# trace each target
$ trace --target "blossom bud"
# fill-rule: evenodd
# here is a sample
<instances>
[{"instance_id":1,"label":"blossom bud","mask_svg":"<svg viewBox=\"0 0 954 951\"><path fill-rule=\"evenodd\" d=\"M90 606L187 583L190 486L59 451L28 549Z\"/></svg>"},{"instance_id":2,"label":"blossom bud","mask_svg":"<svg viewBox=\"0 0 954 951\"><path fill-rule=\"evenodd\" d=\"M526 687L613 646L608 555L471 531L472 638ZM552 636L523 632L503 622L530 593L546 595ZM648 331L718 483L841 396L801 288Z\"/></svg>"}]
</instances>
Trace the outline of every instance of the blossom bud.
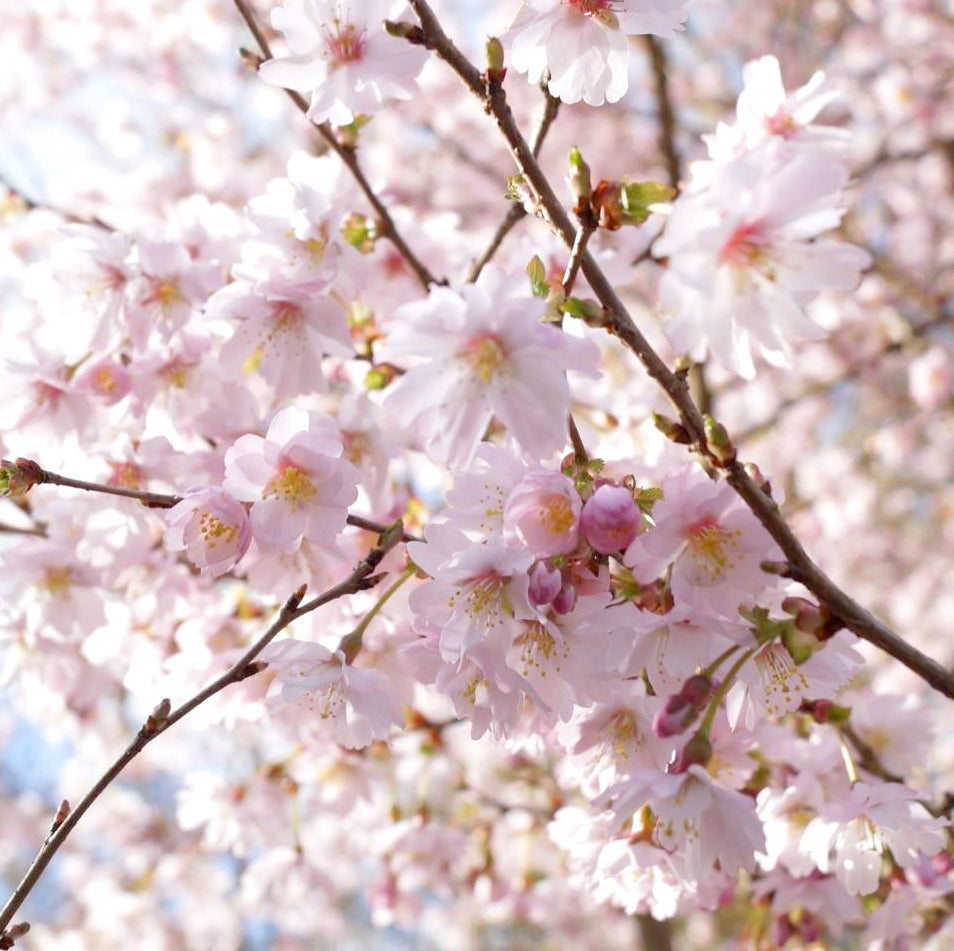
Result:
<instances>
[{"instance_id":1,"label":"blossom bud","mask_svg":"<svg viewBox=\"0 0 954 951\"><path fill-rule=\"evenodd\" d=\"M631 491L620 486L605 484L598 487L584 505L580 525L584 536L592 548L600 554L607 555L625 549L637 535L640 523L640 513Z\"/></svg>"},{"instance_id":2,"label":"blossom bud","mask_svg":"<svg viewBox=\"0 0 954 951\"><path fill-rule=\"evenodd\" d=\"M663 707L658 710L652 721L652 728L655 735L662 738L677 735L685 731L698 716L698 710L687 697L679 693L668 697Z\"/></svg>"},{"instance_id":3,"label":"blossom bud","mask_svg":"<svg viewBox=\"0 0 954 951\"><path fill-rule=\"evenodd\" d=\"M390 36L401 39L404 39L413 44L422 45L426 42L426 35L420 26L410 22L385 20L384 25L384 29Z\"/></svg>"},{"instance_id":4,"label":"blossom bud","mask_svg":"<svg viewBox=\"0 0 954 951\"><path fill-rule=\"evenodd\" d=\"M589 166L583 158L578 148L574 145L569 152L569 172L567 180L572 192L577 199L577 213L589 204L592 190Z\"/></svg>"},{"instance_id":5,"label":"blossom bud","mask_svg":"<svg viewBox=\"0 0 954 951\"><path fill-rule=\"evenodd\" d=\"M850 714L850 708L838 705L827 699L820 699L804 703L802 709L811 714L817 723L833 723L844 722Z\"/></svg>"},{"instance_id":6,"label":"blossom bud","mask_svg":"<svg viewBox=\"0 0 954 951\"><path fill-rule=\"evenodd\" d=\"M14 463L7 460L0 460L0 497L19 498L25 496L34 485L41 484L44 480L44 474L42 469L36 462L20 457Z\"/></svg>"},{"instance_id":7,"label":"blossom bud","mask_svg":"<svg viewBox=\"0 0 954 951\"><path fill-rule=\"evenodd\" d=\"M726 466L735 461L736 451L724 426L707 414L704 418L704 425L706 441L706 449L718 465Z\"/></svg>"},{"instance_id":8,"label":"blossom bud","mask_svg":"<svg viewBox=\"0 0 954 951\"><path fill-rule=\"evenodd\" d=\"M801 631L813 634L823 639L824 628L831 619L831 613L826 607L817 605L807 599L796 597L790 597L783 600L781 608L794 617L795 626Z\"/></svg>"},{"instance_id":9,"label":"blossom bud","mask_svg":"<svg viewBox=\"0 0 954 951\"><path fill-rule=\"evenodd\" d=\"M490 37L487 42L485 49L486 53L487 71L488 80L493 84L498 85L503 82L506 74L506 69L504 65L504 49L499 39L495 37Z\"/></svg>"},{"instance_id":10,"label":"blossom bud","mask_svg":"<svg viewBox=\"0 0 954 951\"><path fill-rule=\"evenodd\" d=\"M568 585L561 590L558 595L554 598L552 603L555 611L560 614L568 614L573 611L577 598L577 593L575 587Z\"/></svg>"},{"instance_id":11,"label":"blossom bud","mask_svg":"<svg viewBox=\"0 0 954 951\"><path fill-rule=\"evenodd\" d=\"M528 595L531 603L536 606L542 606L551 603L560 594L562 586L562 575L559 569L549 566L544 561L538 561L531 569L529 575L529 590Z\"/></svg>"},{"instance_id":12,"label":"blossom bud","mask_svg":"<svg viewBox=\"0 0 954 951\"><path fill-rule=\"evenodd\" d=\"M63 798L55 814L50 827L49 836L52 836L60 827L69 815L71 808L69 801Z\"/></svg>"},{"instance_id":13,"label":"blossom bud","mask_svg":"<svg viewBox=\"0 0 954 951\"><path fill-rule=\"evenodd\" d=\"M171 702L168 698L164 698L156 706L146 720L144 730L148 733L155 733L164 727L171 711Z\"/></svg>"},{"instance_id":14,"label":"blossom bud","mask_svg":"<svg viewBox=\"0 0 954 951\"><path fill-rule=\"evenodd\" d=\"M693 440L683 425L662 414L653 412L653 421L656 428L665 436L672 441L678 444L690 444Z\"/></svg>"},{"instance_id":15,"label":"blossom bud","mask_svg":"<svg viewBox=\"0 0 954 951\"><path fill-rule=\"evenodd\" d=\"M0 949L9 949L13 947L17 939L21 938L30 931L30 924L27 922L22 922L4 931L0 938Z\"/></svg>"},{"instance_id":16,"label":"blossom bud","mask_svg":"<svg viewBox=\"0 0 954 951\"><path fill-rule=\"evenodd\" d=\"M618 182L608 182L604 180L598 183L593 195L593 207L598 210L599 220L599 227L612 231L617 230L625 223L623 219L623 212L620 206L620 200L621 190Z\"/></svg>"},{"instance_id":17,"label":"blossom bud","mask_svg":"<svg viewBox=\"0 0 954 951\"><path fill-rule=\"evenodd\" d=\"M677 754L676 757L669 766L668 772L673 774L686 772L690 766L695 765L705 766L712 757L712 745L707 735L697 731Z\"/></svg>"},{"instance_id":18,"label":"blossom bud","mask_svg":"<svg viewBox=\"0 0 954 951\"><path fill-rule=\"evenodd\" d=\"M712 693L714 682L708 674L701 673L692 676L686 680L680 692L689 702L698 707L707 702Z\"/></svg>"}]
</instances>

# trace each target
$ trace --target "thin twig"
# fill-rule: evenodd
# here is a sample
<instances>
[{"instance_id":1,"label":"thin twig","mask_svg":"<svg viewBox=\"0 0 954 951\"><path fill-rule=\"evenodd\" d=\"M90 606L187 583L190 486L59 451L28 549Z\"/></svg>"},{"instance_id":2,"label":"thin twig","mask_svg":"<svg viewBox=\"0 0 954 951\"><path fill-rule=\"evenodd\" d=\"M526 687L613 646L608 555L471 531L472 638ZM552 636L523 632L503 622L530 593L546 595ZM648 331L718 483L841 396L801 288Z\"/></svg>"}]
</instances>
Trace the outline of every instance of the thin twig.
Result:
<instances>
[{"instance_id":1,"label":"thin twig","mask_svg":"<svg viewBox=\"0 0 954 951\"><path fill-rule=\"evenodd\" d=\"M426 290L432 285L446 282L438 280L415 254L402 236L386 206L380 200L360 166L354 149L341 144L328 122L313 124L327 144L339 157L349 171L375 212L377 220L377 233L391 241ZM257 65L273 58L270 44L245 0L234 0L237 9L254 37L264 59L255 58ZM307 117L309 105L305 98L293 90L286 90L288 95L302 113Z\"/></svg>"},{"instance_id":2,"label":"thin twig","mask_svg":"<svg viewBox=\"0 0 954 951\"><path fill-rule=\"evenodd\" d=\"M85 491L138 500L148 507L164 509L171 508L183 500L183 496L122 488L104 484L75 479L43 469L30 460L23 460L36 466L36 471L40 476L35 484L47 484L80 489ZM349 514L346 521L349 525L379 534L387 531L387 526L379 522L357 515ZM25 534L41 535L46 534L40 529L19 529L7 528L0 530L19 531ZM420 537L412 533L404 532L401 539L405 541L421 541Z\"/></svg>"},{"instance_id":3,"label":"thin twig","mask_svg":"<svg viewBox=\"0 0 954 951\"><path fill-rule=\"evenodd\" d=\"M486 249L472 262L465 278L466 284L476 281L484 267L494 257L508 234L519 221L526 216L526 211L519 202L513 201L494 233ZM544 105L531 145L531 152L535 158L539 157L546 136L559 111L560 100L550 94L545 84L543 87Z\"/></svg>"},{"instance_id":4,"label":"thin twig","mask_svg":"<svg viewBox=\"0 0 954 951\"><path fill-rule=\"evenodd\" d=\"M55 854L87 811L131 761L152 741L204 702L227 687L253 676L265 667L252 662L272 640L295 620L336 599L373 587L383 576L373 574L385 556L401 539L400 522L383 532L378 546L359 564L345 580L305 604L301 603L305 593L304 585L286 601L276 619L255 643L221 676L180 706L156 719L156 711L124 751L105 772L80 802L46 840L11 897L0 913L0 933L8 925L41 876Z\"/></svg>"},{"instance_id":5,"label":"thin twig","mask_svg":"<svg viewBox=\"0 0 954 951\"><path fill-rule=\"evenodd\" d=\"M658 141L666 169L668 184L674 189L678 189L682 175L682 160L676 142L677 125L669 86L668 63L664 47L657 37L647 34L644 38L651 69L659 123ZM712 412L714 400L706 379L704 365L700 363L692 366L689 372L688 383L694 400L702 413L707 414Z\"/></svg>"},{"instance_id":6,"label":"thin twig","mask_svg":"<svg viewBox=\"0 0 954 951\"><path fill-rule=\"evenodd\" d=\"M561 284L565 296L569 297L583 261L583 257L586 252L588 242L595 229L595 224L588 220L581 220L576 232L569 259L565 269Z\"/></svg>"},{"instance_id":7,"label":"thin twig","mask_svg":"<svg viewBox=\"0 0 954 951\"><path fill-rule=\"evenodd\" d=\"M670 370L638 328L618 294L593 257L588 252L583 255L582 270L604 310L603 326L626 344L673 403L697 450L722 472L729 483L778 544L789 563L789 575L809 588L849 629L903 663L946 696L954 699L954 674L913 646L846 594L813 562L782 516L777 504L755 483L740 461L720 462L707 447L703 416L690 394L686 380ZM409 0L422 25L424 45L436 52L483 103L506 140L518 168L548 222L571 248L575 239L575 227L522 136L499 84L490 84L445 33L426 0Z\"/></svg>"}]
</instances>

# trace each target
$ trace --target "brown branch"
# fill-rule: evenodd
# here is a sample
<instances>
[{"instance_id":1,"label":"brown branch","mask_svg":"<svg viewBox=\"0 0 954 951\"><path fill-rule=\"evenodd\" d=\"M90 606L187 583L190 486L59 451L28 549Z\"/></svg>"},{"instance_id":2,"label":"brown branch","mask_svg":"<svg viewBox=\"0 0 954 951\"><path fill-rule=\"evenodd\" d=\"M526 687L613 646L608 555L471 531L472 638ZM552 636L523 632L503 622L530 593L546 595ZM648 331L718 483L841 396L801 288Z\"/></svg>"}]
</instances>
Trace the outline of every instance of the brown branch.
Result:
<instances>
[{"instance_id":1,"label":"brown branch","mask_svg":"<svg viewBox=\"0 0 954 951\"><path fill-rule=\"evenodd\" d=\"M671 400L696 448L715 469L723 471L726 479L781 548L789 564L789 575L809 588L852 632L890 654L946 696L954 699L954 675L898 635L844 592L813 562L784 519L776 503L758 487L739 460L721 461L707 446L703 416L691 396L685 378L671 371L640 331L616 291L593 257L587 252L583 255L582 270L604 310L602 325L627 345ZM518 168L548 222L570 248L575 240L575 227L522 136L500 86L487 81L444 32L426 0L409 0L421 23L423 44L437 53L483 103L506 140Z\"/></svg>"},{"instance_id":2,"label":"brown branch","mask_svg":"<svg viewBox=\"0 0 954 951\"><path fill-rule=\"evenodd\" d=\"M305 604L301 603L305 593L304 585L290 597L282 607L277 618L255 643L221 676L176 709L170 711L168 700L161 701L132 741L83 798L46 840L14 892L0 913L0 933L8 925L45 870L49 863L82 817L130 762L152 741L201 704L230 685L240 682L264 669L264 665L254 663L255 659L272 640L295 620L334 600L375 586L382 576L373 574L383 558L402 539L402 523L397 522L383 533L378 545L354 570L345 580Z\"/></svg>"},{"instance_id":3,"label":"brown branch","mask_svg":"<svg viewBox=\"0 0 954 951\"><path fill-rule=\"evenodd\" d=\"M641 944L642 951L672 951L672 930L670 921L660 921L647 914L642 914L635 917L638 932Z\"/></svg>"},{"instance_id":4,"label":"brown branch","mask_svg":"<svg viewBox=\"0 0 954 951\"><path fill-rule=\"evenodd\" d=\"M47 484L79 489L96 493L138 500L148 507L166 509L171 508L183 500L183 496L128 489L75 479L43 469L31 460L17 460L17 464L24 463L36 468L30 470L37 474L35 485ZM388 526L359 515L348 514L347 521L349 525L379 534L387 531ZM21 532L25 534L44 535L43 529L20 529L6 528L1 530ZM421 541L419 537L411 533L403 532L402 541Z\"/></svg>"},{"instance_id":5,"label":"brown branch","mask_svg":"<svg viewBox=\"0 0 954 951\"><path fill-rule=\"evenodd\" d=\"M675 144L676 130L676 122L669 89L667 60L663 46L657 37L647 34L644 39L651 66L659 123L659 146L664 158L669 185L674 189L678 188L681 177L681 160Z\"/></svg>"},{"instance_id":6,"label":"brown branch","mask_svg":"<svg viewBox=\"0 0 954 951\"><path fill-rule=\"evenodd\" d=\"M494 233L486 249L472 263L465 278L466 284L475 282L486 265L494 256L513 227L526 216L526 211L519 202L513 201ZM531 145L531 152L535 158L539 157L546 136L559 111L560 100L551 95L544 84L542 88L544 96L544 106Z\"/></svg>"},{"instance_id":7,"label":"brown branch","mask_svg":"<svg viewBox=\"0 0 954 951\"><path fill-rule=\"evenodd\" d=\"M583 261L583 257L586 252L588 243L596 227L595 222L588 219L581 219L574 238L569 259L562 278L561 285L565 296L569 297Z\"/></svg>"},{"instance_id":8,"label":"brown branch","mask_svg":"<svg viewBox=\"0 0 954 951\"><path fill-rule=\"evenodd\" d=\"M682 174L682 161L676 143L677 125L669 85L668 62L663 44L654 36L647 35L643 37L646 47L651 69L659 123L658 143L663 156L669 186L678 190ZM690 391L702 414L711 413L713 406L713 397L707 382L703 364L695 364L690 368L688 380Z\"/></svg>"},{"instance_id":9,"label":"brown branch","mask_svg":"<svg viewBox=\"0 0 954 951\"><path fill-rule=\"evenodd\" d=\"M380 200L360 166L354 148L342 145L329 123L313 123L312 123L327 144L338 156L354 178L376 215L378 234L391 242L399 252L425 289L446 281L439 281L416 255L402 236L387 208ZM273 58L269 42L245 0L234 0L235 5L259 46L263 59L251 54L246 54L245 59L257 67L263 62ZM307 118L309 104L305 98L293 90L286 90L289 97Z\"/></svg>"}]
</instances>

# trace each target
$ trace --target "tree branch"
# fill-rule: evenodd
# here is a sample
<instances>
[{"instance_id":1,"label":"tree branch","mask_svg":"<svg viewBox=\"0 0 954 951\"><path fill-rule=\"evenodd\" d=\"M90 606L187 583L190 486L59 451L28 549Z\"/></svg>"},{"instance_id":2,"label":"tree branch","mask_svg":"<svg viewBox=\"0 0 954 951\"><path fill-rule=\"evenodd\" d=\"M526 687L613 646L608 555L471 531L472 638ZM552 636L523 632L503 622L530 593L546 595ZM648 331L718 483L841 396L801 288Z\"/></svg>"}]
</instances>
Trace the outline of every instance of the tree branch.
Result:
<instances>
[{"instance_id":1,"label":"tree branch","mask_svg":"<svg viewBox=\"0 0 954 951\"><path fill-rule=\"evenodd\" d=\"M512 202L506 213L494 233L486 249L470 266L465 279L465 283L472 283L476 281L485 265L492 259L508 234L519 221L526 216L526 211L519 202ZM532 141L531 150L534 157L538 157L547 134L559 111L560 100L551 95L545 85L542 86L544 97L544 107Z\"/></svg>"},{"instance_id":2,"label":"tree branch","mask_svg":"<svg viewBox=\"0 0 954 951\"><path fill-rule=\"evenodd\" d=\"M250 648L221 676L176 709L170 711L168 699L161 701L131 743L98 780L81 801L50 834L14 892L0 913L0 934L5 929L40 878L50 862L82 817L130 762L152 741L201 704L230 685L242 681L264 669L266 665L253 663L262 650L282 631L297 619L334 600L375 586L383 576L373 574L385 556L403 537L401 522L397 522L383 533L377 546L352 572L345 580L305 604L301 603L305 593L305 586L300 587L283 605L277 618Z\"/></svg>"},{"instance_id":3,"label":"tree branch","mask_svg":"<svg viewBox=\"0 0 954 951\"><path fill-rule=\"evenodd\" d=\"M380 200L360 167L355 150L341 144L329 123L313 123L320 135L346 166L373 209L377 218L378 233L389 240L399 252L425 289L433 285L447 282L438 280L412 250L399 231L388 209ZM264 58L246 56L256 67L273 58L269 42L245 0L234 0L236 7L254 37ZM289 97L307 118L309 104L305 98L293 90L286 90Z\"/></svg>"},{"instance_id":4,"label":"tree branch","mask_svg":"<svg viewBox=\"0 0 954 951\"><path fill-rule=\"evenodd\" d=\"M593 257L585 251L581 269L604 309L603 326L626 344L673 403L698 452L716 469L723 471L726 479L781 548L789 563L789 575L809 588L851 631L891 655L945 695L954 700L954 674L903 639L844 592L813 562L785 521L776 503L757 486L740 461L722 462L707 446L703 416L692 398L685 378L671 371L638 328L618 294ZM409 0L422 25L424 45L433 50L454 70L473 94L480 98L506 140L518 168L548 222L571 249L575 240L575 227L522 136L499 84L490 84L447 36L426 0Z\"/></svg>"},{"instance_id":5,"label":"tree branch","mask_svg":"<svg viewBox=\"0 0 954 951\"><path fill-rule=\"evenodd\" d=\"M28 465L35 476L35 485L47 484L80 489L86 491L137 500L151 508L170 509L184 499L181 495L154 493L148 491L129 489L75 479L42 469L39 465L31 460L18 459L16 465ZM388 526L365 517L348 513L347 520L348 525L380 534L388 530ZM40 529L19 529L7 527L0 530L26 534L41 535L46 534ZM413 533L403 532L402 541L422 541L419 537Z\"/></svg>"}]
</instances>

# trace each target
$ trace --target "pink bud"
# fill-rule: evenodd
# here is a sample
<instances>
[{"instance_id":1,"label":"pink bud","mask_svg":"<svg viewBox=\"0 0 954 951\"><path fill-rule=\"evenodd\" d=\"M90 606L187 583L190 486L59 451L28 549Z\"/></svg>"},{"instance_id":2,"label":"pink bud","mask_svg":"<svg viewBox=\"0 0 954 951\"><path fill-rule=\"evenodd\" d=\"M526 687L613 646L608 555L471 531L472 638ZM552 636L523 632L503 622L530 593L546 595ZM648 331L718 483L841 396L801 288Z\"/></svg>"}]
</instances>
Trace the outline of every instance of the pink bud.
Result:
<instances>
[{"instance_id":1,"label":"pink bud","mask_svg":"<svg viewBox=\"0 0 954 951\"><path fill-rule=\"evenodd\" d=\"M708 700L715 685L711 677L704 673L700 673L688 678L679 693L694 706L698 708Z\"/></svg>"},{"instance_id":2,"label":"pink bud","mask_svg":"<svg viewBox=\"0 0 954 951\"><path fill-rule=\"evenodd\" d=\"M562 589L552 602L553 606L557 613L562 614L568 614L574 609L577 598L577 593L575 587L567 586Z\"/></svg>"},{"instance_id":3,"label":"pink bud","mask_svg":"<svg viewBox=\"0 0 954 951\"><path fill-rule=\"evenodd\" d=\"M584 506L580 525L585 538L592 548L599 553L607 555L625 549L635 538L639 528L640 514L631 492L622 486L606 484L597 488Z\"/></svg>"},{"instance_id":4,"label":"pink bud","mask_svg":"<svg viewBox=\"0 0 954 951\"><path fill-rule=\"evenodd\" d=\"M529 598L531 603L536 606L542 606L551 603L560 594L563 582L561 570L548 566L544 561L538 561L532 567L529 574Z\"/></svg>"},{"instance_id":5,"label":"pink bud","mask_svg":"<svg viewBox=\"0 0 954 951\"><path fill-rule=\"evenodd\" d=\"M657 711L652 723L652 728L655 735L663 738L680 734L686 730L697 717L698 711L690 701L681 694L670 695L663 707Z\"/></svg>"}]
</instances>

